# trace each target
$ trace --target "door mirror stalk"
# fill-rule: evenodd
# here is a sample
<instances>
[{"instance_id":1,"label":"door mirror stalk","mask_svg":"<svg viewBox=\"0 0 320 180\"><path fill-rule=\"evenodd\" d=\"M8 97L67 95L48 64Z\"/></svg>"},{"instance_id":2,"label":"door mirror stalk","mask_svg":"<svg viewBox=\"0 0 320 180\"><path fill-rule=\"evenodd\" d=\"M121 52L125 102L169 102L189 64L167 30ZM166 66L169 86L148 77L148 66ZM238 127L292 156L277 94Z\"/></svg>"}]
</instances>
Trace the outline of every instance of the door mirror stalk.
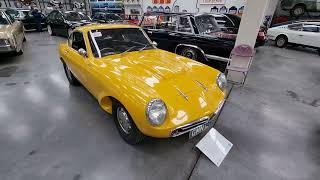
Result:
<instances>
[{"instance_id":1,"label":"door mirror stalk","mask_svg":"<svg viewBox=\"0 0 320 180\"><path fill-rule=\"evenodd\" d=\"M157 47L158 45L158 43L154 41L153 40L152 44Z\"/></svg>"}]
</instances>

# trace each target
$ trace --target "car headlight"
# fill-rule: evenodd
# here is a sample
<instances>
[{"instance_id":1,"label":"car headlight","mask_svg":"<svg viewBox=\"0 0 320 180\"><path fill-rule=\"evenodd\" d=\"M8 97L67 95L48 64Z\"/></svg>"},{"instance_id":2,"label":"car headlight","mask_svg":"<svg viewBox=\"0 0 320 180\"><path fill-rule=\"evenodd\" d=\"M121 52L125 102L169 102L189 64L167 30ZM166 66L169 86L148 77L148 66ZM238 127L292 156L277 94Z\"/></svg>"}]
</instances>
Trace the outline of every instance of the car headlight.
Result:
<instances>
[{"instance_id":1,"label":"car headlight","mask_svg":"<svg viewBox=\"0 0 320 180\"><path fill-rule=\"evenodd\" d=\"M227 86L227 79L224 73L220 73L217 78L217 82L216 82L219 87L222 91L226 90Z\"/></svg>"},{"instance_id":2,"label":"car headlight","mask_svg":"<svg viewBox=\"0 0 320 180\"><path fill-rule=\"evenodd\" d=\"M147 105L146 110L146 114L147 118L152 125L154 126L158 126L164 123L165 117L166 117L167 109L165 104L162 100L158 99L152 99Z\"/></svg>"}]
</instances>

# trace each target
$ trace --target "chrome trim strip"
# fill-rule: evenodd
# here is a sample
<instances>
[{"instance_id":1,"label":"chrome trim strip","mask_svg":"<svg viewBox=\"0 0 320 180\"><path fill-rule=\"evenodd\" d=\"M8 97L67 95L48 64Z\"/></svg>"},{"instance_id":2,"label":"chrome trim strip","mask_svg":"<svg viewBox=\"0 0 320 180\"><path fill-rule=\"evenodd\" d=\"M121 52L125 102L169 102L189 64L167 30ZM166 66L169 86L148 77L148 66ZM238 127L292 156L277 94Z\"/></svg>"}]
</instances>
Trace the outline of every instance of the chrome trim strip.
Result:
<instances>
[{"instance_id":1,"label":"chrome trim strip","mask_svg":"<svg viewBox=\"0 0 320 180\"><path fill-rule=\"evenodd\" d=\"M197 80L194 81L196 82L206 91L208 91L208 89L204 84Z\"/></svg>"},{"instance_id":2,"label":"chrome trim strip","mask_svg":"<svg viewBox=\"0 0 320 180\"><path fill-rule=\"evenodd\" d=\"M171 137L176 137L187 133L191 131L195 128L199 126L207 123L210 122L211 118L210 120L209 116L206 116L199 119L200 120L194 121L192 122L178 127L171 131ZM175 133L173 132L179 129L183 129L184 128L191 128L184 131L177 133ZM194 125L196 125L195 127L191 127Z\"/></svg>"},{"instance_id":3,"label":"chrome trim strip","mask_svg":"<svg viewBox=\"0 0 320 180\"><path fill-rule=\"evenodd\" d=\"M188 102L188 96L181 91L181 90L176 87L175 87L177 91L178 91L181 96L183 96Z\"/></svg>"},{"instance_id":4,"label":"chrome trim strip","mask_svg":"<svg viewBox=\"0 0 320 180\"><path fill-rule=\"evenodd\" d=\"M218 56L207 54L205 54L206 58L215 60L224 62L228 62L232 60L230 58L226 58Z\"/></svg>"}]
</instances>

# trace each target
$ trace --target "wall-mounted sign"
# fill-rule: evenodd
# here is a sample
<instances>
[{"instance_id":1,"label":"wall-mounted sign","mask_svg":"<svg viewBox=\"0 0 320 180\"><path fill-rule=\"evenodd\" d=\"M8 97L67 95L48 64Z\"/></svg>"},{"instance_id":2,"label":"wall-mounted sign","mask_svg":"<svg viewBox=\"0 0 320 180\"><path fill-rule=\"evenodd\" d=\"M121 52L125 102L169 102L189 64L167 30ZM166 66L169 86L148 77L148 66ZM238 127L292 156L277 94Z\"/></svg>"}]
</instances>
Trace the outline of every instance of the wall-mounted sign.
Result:
<instances>
[{"instance_id":1,"label":"wall-mounted sign","mask_svg":"<svg viewBox=\"0 0 320 180\"><path fill-rule=\"evenodd\" d=\"M204 4L211 5L209 4L214 5L225 4L226 0L200 0L200 4Z\"/></svg>"}]
</instances>

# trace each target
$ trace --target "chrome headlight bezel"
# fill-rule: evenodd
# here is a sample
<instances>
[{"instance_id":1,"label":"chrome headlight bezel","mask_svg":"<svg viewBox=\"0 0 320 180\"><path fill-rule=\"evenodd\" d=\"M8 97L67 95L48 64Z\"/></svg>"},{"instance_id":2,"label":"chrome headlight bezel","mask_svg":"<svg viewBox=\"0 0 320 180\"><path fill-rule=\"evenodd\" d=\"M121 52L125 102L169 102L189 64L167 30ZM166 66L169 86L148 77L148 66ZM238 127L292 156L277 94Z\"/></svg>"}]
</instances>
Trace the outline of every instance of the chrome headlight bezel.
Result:
<instances>
[{"instance_id":1,"label":"chrome headlight bezel","mask_svg":"<svg viewBox=\"0 0 320 180\"><path fill-rule=\"evenodd\" d=\"M160 99L153 99L147 104L146 109L146 115L147 119L152 126L159 126L163 124L166 118L167 112L167 108L164 102ZM154 113L156 112L152 112L154 107L156 106L161 106L161 110L159 111L163 111L159 113L163 114L159 116L160 119L155 119L151 116L152 114L150 113Z\"/></svg>"},{"instance_id":2,"label":"chrome headlight bezel","mask_svg":"<svg viewBox=\"0 0 320 180\"><path fill-rule=\"evenodd\" d=\"M227 87L227 78L224 73L220 73L220 75L219 73L216 79L216 82L219 88L223 91L225 91Z\"/></svg>"}]
</instances>

